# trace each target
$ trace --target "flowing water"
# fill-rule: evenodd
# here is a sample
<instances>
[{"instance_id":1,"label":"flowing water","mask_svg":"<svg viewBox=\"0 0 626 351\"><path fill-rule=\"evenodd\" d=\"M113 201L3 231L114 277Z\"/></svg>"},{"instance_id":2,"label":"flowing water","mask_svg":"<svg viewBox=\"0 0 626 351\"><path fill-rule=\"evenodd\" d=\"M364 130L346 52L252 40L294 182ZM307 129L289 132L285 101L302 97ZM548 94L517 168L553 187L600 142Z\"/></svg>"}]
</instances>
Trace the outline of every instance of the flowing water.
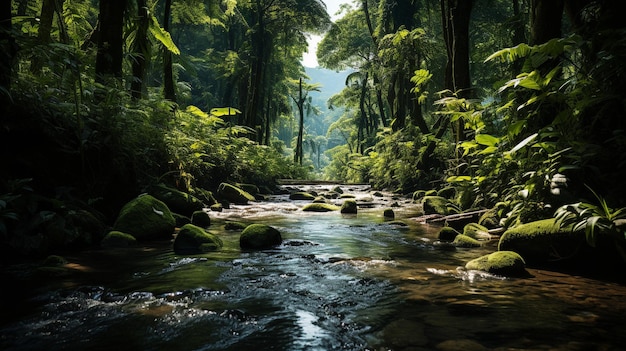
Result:
<instances>
[{"instance_id":1,"label":"flowing water","mask_svg":"<svg viewBox=\"0 0 626 351\"><path fill-rule=\"evenodd\" d=\"M51 278L26 275L27 269L19 264L3 268L2 298L0 324L0 350L446 350L622 350L626 342L626 285L542 270L528 269L532 277L511 279L463 269L464 262L495 250L492 245L477 249L452 248L436 242L437 229L411 220L417 210L409 201L393 198L389 193L381 197L372 196L366 186L345 186L344 190L356 195L361 205L358 215L301 212L301 207L307 202L288 200L286 195L272 197L269 201L233 207L220 213L212 212L211 231L221 236L225 244L221 251L201 255L181 256L173 253L170 242L150 243L132 249L96 250L68 256L66 270ZM225 230L223 224L229 220L270 224L281 231L285 243L274 249L243 253L238 246L239 232ZM395 214L405 225L384 220L381 212L396 202ZM330 187L310 186L302 188L323 191Z\"/></svg>"}]
</instances>

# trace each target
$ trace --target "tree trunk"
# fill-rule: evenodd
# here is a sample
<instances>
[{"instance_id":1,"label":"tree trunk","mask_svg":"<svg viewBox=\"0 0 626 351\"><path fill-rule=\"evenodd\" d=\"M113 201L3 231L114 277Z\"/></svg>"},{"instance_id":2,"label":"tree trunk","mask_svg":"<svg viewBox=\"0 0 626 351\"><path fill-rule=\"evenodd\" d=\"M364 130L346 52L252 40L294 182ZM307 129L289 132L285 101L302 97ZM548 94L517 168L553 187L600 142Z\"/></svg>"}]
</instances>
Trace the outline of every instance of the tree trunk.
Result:
<instances>
[{"instance_id":1,"label":"tree trunk","mask_svg":"<svg viewBox=\"0 0 626 351\"><path fill-rule=\"evenodd\" d=\"M12 24L12 10L11 1L5 1L7 0L1 2L0 9L0 96L4 101L4 97L8 97L11 83L11 80L13 63L16 52L15 39L11 36ZM3 106L8 105L3 103Z\"/></svg>"},{"instance_id":2,"label":"tree trunk","mask_svg":"<svg viewBox=\"0 0 626 351\"><path fill-rule=\"evenodd\" d=\"M172 54L167 48L163 47L163 60L164 98L172 102L177 102L174 78L173 73L173 65ZM165 0L164 19L164 30L171 33L170 22L171 12L171 8L172 0Z\"/></svg>"},{"instance_id":3,"label":"tree trunk","mask_svg":"<svg viewBox=\"0 0 626 351\"><path fill-rule=\"evenodd\" d=\"M303 96L302 83L302 78L300 78L299 83L299 96L297 105L299 112L299 129L297 139L297 143L295 153L295 157L294 161L300 165L302 165L303 161L303 135L304 113L304 105L305 97Z\"/></svg>"},{"instance_id":4,"label":"tree trunk","mask_svg":"<svg viewBox=\"0 0 626 351\"><path fill-rule=\"evenodd\" d=\"M561 30L562 16L564 8L564 0L531 0L531 45L536 45L545 43L551 39L561 37Z\"/></svg>"},{"instance_id":5,"label":"tree trunk","mask_svg":"<svg viewBox=\"0 0 626 351\"><path fill-rule=\"evenodd\" d=\"M54 17L56 0L43 0L40 16L37 39L39 45L45 45L50 43L51 39L50 35L52 27ZM40 74L43 66L44 56L34 56L31 62L30 71L36 75Z\"/></svg>"},{"instance_id":6,"label":"tree trunk","mask_svg":"<svg viewBox=\"0 0 626 351\"><path fill-rule=\"evenodd\" d=\"M122 75L123 51L123 25L124 13L126 6L126 0L100 0L100 12L99 17L100 29L95 71L96 75L96 80L101 83L105 82L107 77L113 77L120 78Z\"/></svg>"},{"instance_id":7,"label":"tree trunk","mask_svg":"<svg viewBox=\"0 0 626 351\"><path fill-rule=\"evenodd\" d=\"M136 100L142 99L146 74L146 68L149 56L150 56L150 42L147 37L150 18L146 0L137 0L138 12L138 22L137 31L133 47L134 58L132 64L133 81L131 83L131 97Z\"/></svg>"}]
</instances>

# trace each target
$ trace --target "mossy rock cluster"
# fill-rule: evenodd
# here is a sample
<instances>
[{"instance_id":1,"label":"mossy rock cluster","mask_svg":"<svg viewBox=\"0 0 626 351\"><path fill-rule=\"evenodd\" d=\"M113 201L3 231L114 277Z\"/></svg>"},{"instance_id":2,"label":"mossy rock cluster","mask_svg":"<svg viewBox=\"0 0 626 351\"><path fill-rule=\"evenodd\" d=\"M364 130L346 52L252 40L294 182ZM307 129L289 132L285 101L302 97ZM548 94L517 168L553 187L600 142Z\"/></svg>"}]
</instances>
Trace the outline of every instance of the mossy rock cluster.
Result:
<instances>
[{"instance_id":1,"label":"mossy rock cluster","mask_svg":"<svg viewBox=\"0 0 626 351\"><path fill-rule=\"evenodd\" d=\"M489 232L488 228L479 224L475 223L469 223L463 227L463 234L477 240L489 240L493 237Z\"/></svg>"},{"instance_id":2,"label":"mossy rock cluster","mask_svg":"<svg viewBox=\"0 0 626 351\"><path fill-rule=\"evenodd\" d=\"M572 232L571 228L562 228L554 217L546 219L519 225L505 231L501 237L499 242L498 249L502 251L514 251L521 255L528 263L543 262L570 257L578 253L581 247L586 244L585 233L581 231Z\"/></svg>"},{"instance_id":3,"label":"mossy rock cluster","mask_svg":"<svg viewBox=\"0 0 626 351\"><path fill-rule=\"evenodd\" d=\"M243 249L266 249L282 244L282 236L278 230L270 226L262 224L251 224L244 229L240 237L240 247Z\"/></svg>"},{"instance_id":4,"label":"mossy rock cluster","mask_svg":"<svg viewBox=\"0 0 626 351\"><path fill-rule=\"evenodd\" d=\"M502 276L517 277L527 276L528 274L525 268L525 261L518 253L511 251L497 251L492 253L475 259L468 262L465 266L466 269L471 270L478 270Z\"/></svg>"},{"instance_id":5,"label":"mossy rock cluster","mask_svg":"<svg viewBox=\"0 0 626 351\"><path fill-rule=\"evenodd\" d=\"M182 254L186 255L191 254L198 254L218 250L224 245L220 238L200 227L191 224L187 224L181 228L174 241L173 247L175 254Z\"/></svg>"},{"instance_id":6,"label":"mossy rock cluster","mask_svg":"<svg viewBox=\"0 0 626 351\"><path fill-rule=\"evenodd\" d=\"M176 222L170 210L166 204L150 195L142 195L130 201L123 206L118 217L113 226L113 230L129 234L139 240L167 239L172 237L175 227Z\"/></svg>"}]
</instances>

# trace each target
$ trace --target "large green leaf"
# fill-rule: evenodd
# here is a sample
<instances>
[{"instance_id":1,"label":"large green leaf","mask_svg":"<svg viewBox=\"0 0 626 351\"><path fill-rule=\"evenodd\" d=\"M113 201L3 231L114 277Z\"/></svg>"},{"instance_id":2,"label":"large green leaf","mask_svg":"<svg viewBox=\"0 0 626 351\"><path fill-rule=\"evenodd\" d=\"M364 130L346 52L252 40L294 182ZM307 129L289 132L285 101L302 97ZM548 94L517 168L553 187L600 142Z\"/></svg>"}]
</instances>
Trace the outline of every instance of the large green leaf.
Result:
<instances>
[{"instance_id":1,"label":"large green leaf","mask_svg":"<svg viewBox=\"0 0 626 351\"><path fill-rule=\"evenodd\" d=\"M160 26L155 16L151 16L151 20L149 28L150 32L160 43L164 45L165 48L171 52L176 55L180 55L180 51L173 41L169 32L168 32Z\"/></svg>"},{"instance_id":2,"label":"large green leaf","mask_svg":"<svg viewBox=\"0 0 626 351\"><path fill-rule=\"evenodd\" d=\"M223 116L234 116L242 113L241 111L235 108L231 107L222 107L218 108L215 108L211 109L210 114L214 116L220 117Z\"/></svg>"},{"instance_id":3,"label":"large green leaf","mask_svg":"<svg viewBox=\"0 0 626 351\"><path fill-rule=\"evenodd\" d=\"M479 144L490 147L495 145L500 142L500 139L491 135L487 134L477 134L475 137L476 142Z\"/></svg>"}]
</instances>

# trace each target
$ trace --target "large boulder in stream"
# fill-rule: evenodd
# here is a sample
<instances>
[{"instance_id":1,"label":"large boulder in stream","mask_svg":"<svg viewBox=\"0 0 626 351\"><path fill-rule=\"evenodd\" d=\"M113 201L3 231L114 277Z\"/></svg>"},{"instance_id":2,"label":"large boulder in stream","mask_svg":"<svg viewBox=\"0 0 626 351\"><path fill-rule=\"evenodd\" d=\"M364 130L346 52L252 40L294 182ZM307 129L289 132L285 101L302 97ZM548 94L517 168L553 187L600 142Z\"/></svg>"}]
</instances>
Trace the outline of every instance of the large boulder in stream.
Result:
<instances>
[{"instance_id":1,"label":"large boulder in stream","mask_svg":"<svg viewBox=\"0 0 626 351\"><path fill-rule=\"evenodd\" d=\"M340 212L343 214L357 214L358 210L358 208L356 200L352 199L348 199L343 202Z\"/></svg>"},{"instance_id":2,"label":"large boulder in stream","mask_svg":"<svg viewBox=\"0 0 626 351\"><path fill-rule=\"evenodd\" d=\"M251 224L244 229L240 237L240 247L243 249L264 249L279 245L282 243L282 236L278 230L270 226L262 224Z\"/></svg>"},{"instance_id":3,"label":"large boulder in stream","mask_svg":"<svg viewBox=\"0 0 626 351\"><path fill-rule=\"evenodd\" d=\"M304 200L311 201L315 200L316 196L312 194L307 192L298 191L298 192L291 193L289 197L290 200Z\"/></svg>"},{"instance_id":4,"label":"large boulder in stream","mask_svg":"<svg viewBox=\"0 0 626 351\"><path fill-rule=\"evenodd\" d=\"M302 211L309 212L325 212L336 211L340 209L341 208L337 206L332 204L326 203L312 203L305 205L302 209Z\"/></svg>"},{"instance_id":5,"label":"large boulder in stream","mask_svg":"<svg viewBox=\"0 0 626 351\"><path fill-rule=\"evenodd\" d=\"M181 228L174 241L173 247L175 254L199 254L220 249L223 245L222 239L213 234L208 232L202 228L191 224L187 224Z\"/></svg>"},{"instance_id":6,"label":"large boulder in stream","mask_svg":"<svg viewBox=\"0 0 626 351\"><path fill-rule=\"evenodd\" d=\"M218 188L217 194L220 199L225 200L231 203L239 205L244 205L248 204L248 202L257 200L254 196L242 189L230 184L226 183L221 183Z\"/></svg>"},{"instance_id":7,"label":"large boulder in stream","mask_svg":"<svg viewBox=\"0 0 626 351\"><path fill-rule=\"evenodd\" d=\"M166 204L171 211L186 216L191 216L196 211L202 210L205 206L201 200L194 196L162 184L152 186L148 189L148 193Z\"/></svg>"},{"instance_id":8,"label":"large boulder in stream","mask_svg":"<svg viewBox=\"0 0 626 351\"><path fill-rule=\"evenodd\" d=\"M502 276L517 277L526 276L529 274L525 269L525 262L521 256L517 253L512 251L497 251L490 254L482 256L468 262L464 267L468 270L478 270Z\"/></svg>"},{"instance_id":9,"label":"large boulder in stream","mask_svg":"<svg viewBox=\"0 0 626 351\"><path fill-rule=\"evenodd\" d=\"M521 255L527 263L545 262L557 259L561 259L571 257L579 252L580 248L585 245L585 235L584 231L576 231L572 232L571 228L562 228L554 217L546 219L519 225L509 229L504 232L499 241L498 249L502 251L514 251Z\"/></svg>"},{"instance_id":10,"label":"large boulder in stream","mask_svg":"<svg viewBox=\"0 0 626 351\"><path fill-rule=\"evenodd\" d=\"M173 234L176 222L170 210L166 204L150 195L142 195L130 201L121 209L120 213L113 226L113 230L130 234L138 240L165 239L170 238Z\"/></svg>"}]
</instances>

